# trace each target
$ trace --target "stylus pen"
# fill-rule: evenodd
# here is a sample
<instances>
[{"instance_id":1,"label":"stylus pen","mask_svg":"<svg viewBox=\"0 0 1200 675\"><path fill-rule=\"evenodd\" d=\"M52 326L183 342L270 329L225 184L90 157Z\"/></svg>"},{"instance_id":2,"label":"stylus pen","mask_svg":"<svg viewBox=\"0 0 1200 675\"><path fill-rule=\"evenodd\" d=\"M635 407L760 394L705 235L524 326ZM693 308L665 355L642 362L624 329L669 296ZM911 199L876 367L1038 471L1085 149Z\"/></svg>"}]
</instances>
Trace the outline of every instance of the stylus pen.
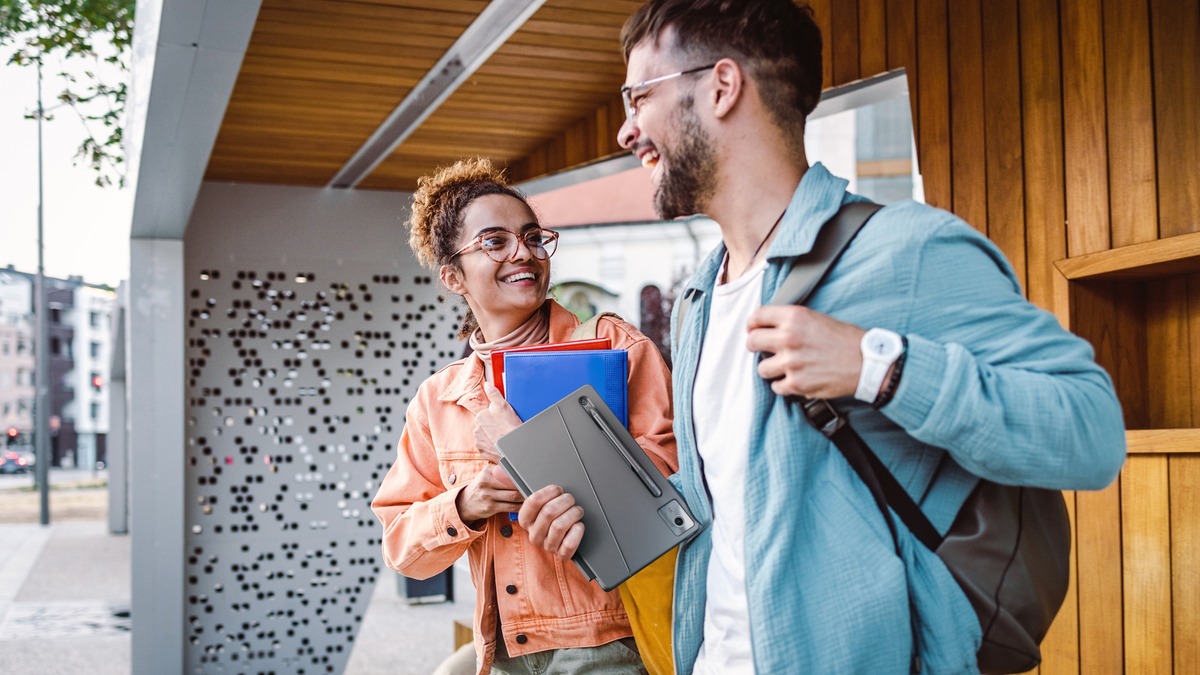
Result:
<instances>
[{"instance_id":1,"label":"stylus pen","mask_svg":"<svg viewBox=\"0 0 1200 675\"><path fill-rule=\"evenodd\" d=\"M587 397L582 396L578 399L581 405L589 414L611 443L618 451L651 494L656 498L662 496L661 490L641 466L618 439L603 417Z\"/></svg>"}]
</instances>

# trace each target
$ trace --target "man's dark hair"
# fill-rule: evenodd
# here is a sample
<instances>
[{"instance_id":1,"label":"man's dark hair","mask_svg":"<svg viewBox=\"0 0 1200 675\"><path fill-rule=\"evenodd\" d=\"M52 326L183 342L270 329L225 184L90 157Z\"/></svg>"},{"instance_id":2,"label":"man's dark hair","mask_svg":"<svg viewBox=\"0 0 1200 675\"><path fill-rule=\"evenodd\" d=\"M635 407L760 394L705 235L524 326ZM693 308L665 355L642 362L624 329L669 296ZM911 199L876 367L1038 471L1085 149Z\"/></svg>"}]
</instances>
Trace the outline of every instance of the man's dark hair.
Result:
<instances>
[{"instance_id":1,"label":"man's dark hair","mask_svg":"<svg viewBox=\"0 0 1200 675\"><path fill-rule=\"evenodd\" d=\"M797 5L792 0L651 0L631 16L623 27L621 39L626 61L634 48L644 42L658 48L662 33L668 28L674 28L678 48L698 65L729 57L737 61L755 81L762 100L777 124L794 140L802 143L804 121L819 101L822 85L822 38L810 7Z\"/></svg>"}]
</instances>

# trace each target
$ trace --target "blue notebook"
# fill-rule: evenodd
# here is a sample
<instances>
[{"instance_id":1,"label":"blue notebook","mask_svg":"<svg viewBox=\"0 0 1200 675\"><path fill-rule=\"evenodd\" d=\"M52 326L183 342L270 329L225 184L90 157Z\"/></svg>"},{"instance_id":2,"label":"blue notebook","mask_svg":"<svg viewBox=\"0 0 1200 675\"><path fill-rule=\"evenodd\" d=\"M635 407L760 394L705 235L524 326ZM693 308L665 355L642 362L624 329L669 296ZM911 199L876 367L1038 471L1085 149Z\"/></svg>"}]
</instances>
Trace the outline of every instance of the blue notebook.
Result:
<instances>
[{"instance_id":1,"label":"blue notebook","mask_svg":"<svg viewBox=\"0 0 1200 675\"><path fill-rule=\"evenodd\" d=\"M558 403L564 397L585 385L594 387L622 424L628 429L627 397L628 357L624 349L522 352L506 353L504 370L506 399L523 422Z\"/></svg>"}]
</instances>

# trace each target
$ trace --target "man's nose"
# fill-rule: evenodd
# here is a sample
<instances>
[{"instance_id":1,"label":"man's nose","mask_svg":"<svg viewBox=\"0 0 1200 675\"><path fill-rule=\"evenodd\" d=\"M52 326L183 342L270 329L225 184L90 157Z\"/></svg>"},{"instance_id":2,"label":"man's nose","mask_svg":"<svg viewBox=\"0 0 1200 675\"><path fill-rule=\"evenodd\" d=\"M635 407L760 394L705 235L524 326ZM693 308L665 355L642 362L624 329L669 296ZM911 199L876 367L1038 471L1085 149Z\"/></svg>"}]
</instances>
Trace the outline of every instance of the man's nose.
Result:
<instances>
[{"instance_id":1,"label":"man's nose","mask_svg":"<svg viewBox=\"0 0 1200 675\"><path fill-rule=\"evenodd\" d=\"M618 143L623 149L630 150L633 148L640 134L640 130L635 122L627 117L618 131Z\"/></svg>"}]
</instances>

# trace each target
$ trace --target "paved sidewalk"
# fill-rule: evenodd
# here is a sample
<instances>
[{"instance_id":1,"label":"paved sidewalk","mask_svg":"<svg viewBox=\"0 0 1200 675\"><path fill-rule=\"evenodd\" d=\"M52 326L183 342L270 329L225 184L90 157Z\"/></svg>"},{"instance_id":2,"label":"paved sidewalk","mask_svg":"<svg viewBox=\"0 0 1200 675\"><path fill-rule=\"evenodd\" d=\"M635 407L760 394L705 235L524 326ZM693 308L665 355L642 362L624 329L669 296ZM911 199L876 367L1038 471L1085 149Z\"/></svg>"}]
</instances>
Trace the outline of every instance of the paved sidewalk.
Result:
<instances>
[{"instance_id":1,"label":"paved sidewalk","mask_svg":"<svg viewBox=\"0 0 1200 675\"><path fill-rule=\"evenodd\" d=\"M130 618L130 536L109 534L104 519L69 522L53 521L47 528L34 524L0 524L0 673L7 675L129 675L131 671L130 632L137 623ZM453 620L470 620L474 591L465 568L460 562L455 571L456 602L410 605L397 589L395 573L385 570L373 593L346 670L345 675L428 675L453 649Z\"/></svg>"},{"instance_id":2,"label":"paved sidewalk","mask_svg":"<svg viewBox=\"0 0 1200 675\"><path fill-rule=\"evenodd\" d=\"M94 675L124 675L130 673L129 600L129 537L109 535L103 520L59 523L46 527L34 524L0 524L0 579L5 580L0 591L0 673L19 675L49 675L87 673Z\"/></svg>"}]
</instances>

